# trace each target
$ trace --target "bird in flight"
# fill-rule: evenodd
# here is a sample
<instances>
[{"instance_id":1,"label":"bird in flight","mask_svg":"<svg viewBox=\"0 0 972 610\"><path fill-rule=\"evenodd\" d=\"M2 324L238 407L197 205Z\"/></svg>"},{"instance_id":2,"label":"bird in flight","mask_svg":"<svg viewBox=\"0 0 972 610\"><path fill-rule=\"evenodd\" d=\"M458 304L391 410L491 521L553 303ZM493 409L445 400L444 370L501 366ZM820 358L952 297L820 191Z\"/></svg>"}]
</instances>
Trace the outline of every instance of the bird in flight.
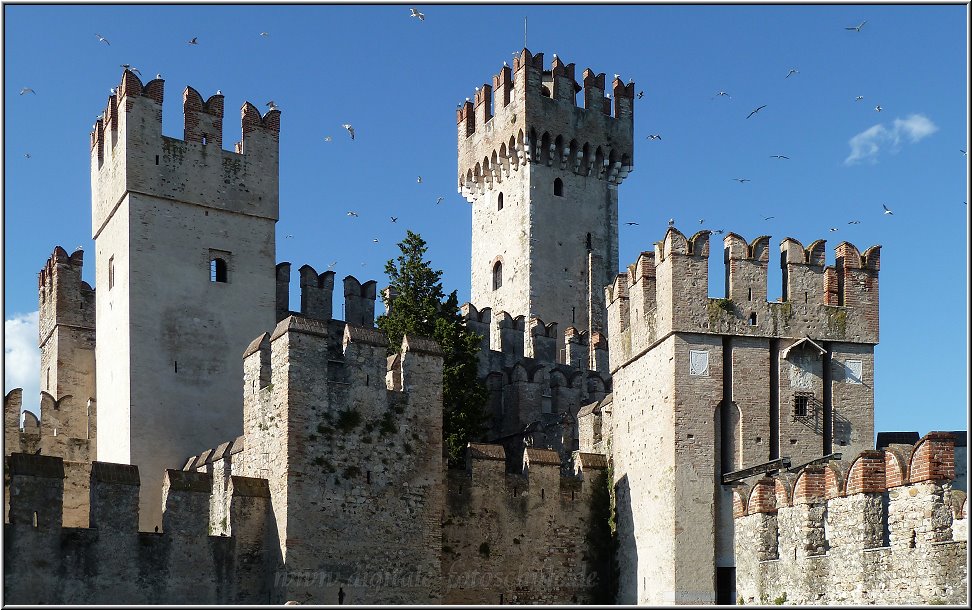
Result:
<instances>
[{"instance_id":1,"label":"bird in flight","mask_svg":"<svg viewBox=\"0 0 972 610\"><path fill-rule=\"evenodd\" d=\"M327 266L327 270L329 270L333 269L336 265L338 261L334 261Z\"/></svg>"},{"instance_id":2,"label":"bird in flight","mask_svg":"<svg viewBox=\"0 0 972 610\"><path fill-rule=\"evenodd\" d=\"M662 139L660 135L658 134L651 134L647 136L647 139L652 140L658 140Z\"/></svg>"},{"instance_id":3,"label":"bird in flight","mask_svg":"<svg viewBox=\"0 0 972 610\"><path fill-rule=\"evenodd\" d=\"M761 105L755 109L751 112L749 114L746 118L748 119L749 118L760 111L759 110L766 107L766 105Z\"/></svg>"},{"instance_id":4,"label":"bird in flight","mask_svg":"<svg viewBox=\"0 0 972 610\"><path fill-rule=\"evenodd\" d=\"M275 110L278 108L276 103L272 99L264 104L271 110Z\"/></svg>"},{"instance_id":5,"label":"bird in flight","mask_svg":"<svg viewBox=\"0 0 972 610\"><path fill-rule=\"evenodd\" d=\"M858 220L853 220L851 221L850 221L846 224L853 225L860 224L860 221Z\"/></svg>"},{"instance_id":6,"label":"bird in flight","mask_svg":"<svg viewBox=\"0 0 972 610\"><path fill-rule=\"evenodd\" d=\"M776 217L774 216L767 216L763 217L764 220L768 220L773 219Z\"/></svg>"},{"instance_id":7,"label":"bird in flight","mask_svg":"<svg viewBox=\"0 0 972 610\"><path fill-rule=\"evenodd\" d=\"M25 87L21 89L19 95L23 95L27 93L35 94L36 95L35 91L31 88L27 87Z\"/></svg>"},{"instance_id":8,"label":"bird in flight","mask_svg":"<svg viewBox=\"0 0 972 610\"><path fill-rule=\"evenodd\" d=\"M642 99L644 95L644 91L642 90L643 91L639 91L638 95L638 99Z\"/></svg>"},{"instance_id":9,"label":"bird in flight","mask_svg":"<svg viewBox=\"0 0 972 610\"><path fill-rule=\"evenodd\" d=\"M392 223L396 223L398 219L398 217L391 216L390 218Z\"/></svg>"},{"instance_id":10,"label":"bird in flight","mask_svg":"<svg viewBox=\"0 0 972 610\"><path fill-rule=\"evenodd\" d=\"M724 230L722 229L718 229L714 231L714 234L723 234L724 232Z\"/></svg>"},{"instance_id":11,"label":"bird in flight","mask_svg":"<svg viewBox=\"0 0 972 610\"><path fill-rule=\"evenodd\" d=\"M840 229L832 227L828 229L831 232L835 232L839 230Z\"/></svg>"},{"instance_id":12,"label":"bird in flight","mask_svg":"<svg viewBox=\"0 0 972 610\"><path fill-rule=\"evenodd\" d=\"M722 90L717 93L715 97L720 97L723 96L728 98L731 99L731 95L726 92L727 91Z\"/></svg>"},{"instance_id":13,"label":"bird in flight","mask_svg":"<svg viewBox=\"0 0 972 610\"><path fill-rule=\"evenodd\" d=\"M378 238L374 238L372 241L377 244L378 242L379 244L379 240Z\"/></svg>"},{"instance_id":14,"label":"bird in flight","mask_svg":"<svg viewBox=\"0 0 972 610\"><path fill-rule=\"evenodd\" d=\"M98 38L99 42L104 42L104 43L109 45L110 47L110 41L109 43L108 39L101 35L96 33L95 36Z\"/></svg>"},{"instance_id":15,"label":"bird in flight","mask_svg":"<svg viewBox=\"0 0 972 610\"><path fill-rule=\"evenodd\" d=\"M287 238L293 238L293 235L291 234L289 234L285 236L285 240Z\"/></svg>"},{"instance_id":16,"label":"bird in flight","mask_svg":"<svg viewBox=\"0 0 972 610\"><path fill-rule=\"evenodd\" d=\"M332 140L332 136L328 135L324 137L324 141L327 142L333 141Z\"/></svg>"},{"instance_id":17,"label":"bird in flight","mask_svg":"<svg viewBox=\"0 0 972 610\"><path fill-rule=\"evenodd\" d=\"M864 98L864 96L860 95L859 95L855 97L855 101L862 101Z\"/></svg>"},{"instance_id":18,"label":"bird in flight","mask_svg":"<svg viewBox=\"0 0 972 610\"><path fill-rule=\"evenodd\" d=\"M845 27L845 30L852 30L858 32L860 32L862 28L866 23L867 22L866 20L861 22L858 26Z\"/></svg>"},{"instance_id":19,"label":"bird in flight","mask_svg":"<svg viewBox=\"0 0 972 610\"><path fill-rule=\"evenodd\" d=\"M32 158L31 157L30 153L25 153L25 158L30 159L28 158Z\"/></svg>"},{"instance_id":20,"label":"bird in flight","mask_svg":"<svg viewBox=\"0 0 972 610\"><path fill-rule=\"evenodd\" d=\"M437 205L441 203L444 199L444 197L440 196L438 196L435 202Z\"/></svg>"},{"instance_id":21,"label":"bird in flight","mask_svg":"<svg viewBox=\"0 0 972 610\"><path fill-rule=\"evenodd\" d=\"M789 78L791 75L799 73L799 71L797 69L791 68L785 78Z\"/></svg>"},{"instance_id":22,"label":"bird in flight","mask_svg":"<svg viewBox=\"0 0 972 610\"><path fill-rule=\"evenodd\" d=\"M771 158L784 159L789 159L789 157L784 155L771 155Z\"/></svg>"},{"instance_id":23,"label":"bird in flight","mask_svg":"<svg viewBox=\"0 0 972 610\"><path fill-rule=\"evenodd\" d=\"M194 37L188 41L188 44L193 45L197 45L198 43L197 37Z\"/></svg>"},{"instance_id":24,"label":"bird in flight","mask_svg":"<svg viewBox=\"0 0 972 610\"><path fill-rule=\"evenodd\" d=\"M701 225L704 223L704 219L699 219L700 226Z\"/></svg>"},{"instance_id":25,"label":"bird in flight","mask_svg":"<svg viewBox=\"0 0 972 610\"><path fill-rule=\"evenodd\" d=\"M629 226L633 226L638 225L640 224L637 222L626 222L625 224Z\"/></svg>"},{"instance_id":26,"label":"bird in flight","mask_svg":"<svg viewBox=\"0 0 972 610\"><path fill-rule=\"evenodd\" d=\"M876 105L875 107L875 111L880 112L882 111L882 107L880 105Z\"/></svg>"},{"instance_id":27,"label":"bird in flight","mask_svg":"<svg viewBox=\"0 0 972 610\"><path fill-rule=\"evenodd\" d=\"M269 32L261 32L260 35L262 37L267 37L269 36Z\"/></svg>"},{"instance_id":28,"label":"bird in flight","mask_svg":"<svg viewBox=\"0 0 972 610\"><path fill-rule=\"evenodd\" d=\"M352 217L358 217L358 213L354 211L348 211L347 214L347 216Z\"/></svg>"},{"instance_id":29,"label":"bird in flight","mask_svg":"<svg viewBox=\"0 0 972 610\"><path fill-rule=\"evenodd\" d=\"M960 152L965 156L967 156L967 151L962 149L960 149Z\"/></svg>"},{"instance_id":30,"label":"bird in flight","mask_svg":"<svg viewBox=\"0 0 972 610\"><path fill-rule=\"evenodd\" d=\"M889 215L893 215L893 212L885 205L887 204L882 204L884 210L884 214Z\"/></svg>"},{"instance_id":31,"label":"bird in flight","mask_svg":"<svg viewBox=\"0 0 972 610\"><path fill-rule=\"evenodd\" d=\"M742 178L734 178L732 179L742 184L743 183L750 181L752 181L750 179Z\"/></svg>"},{"instance_id":32,"label":"bird in flight","mask_svg":"<svg viewBox=\"0 0 972 610\"><path fill-rule=\"evenodd\" d=\"M346 129L349 133L352 140L356 139L355 138L355 134L353 126L350 124L342 124L342 127Z\"/></svg>"},{"instance_id":33,"label":"bird in flight","mask_svg":"<svg viewBox=\"0 0 972 610\"><path fill-rule=\"evenodd\" d=\"M417 183L422 183L422 178L419 174L419 176L417 176Z\"/></svg>"},{"instance_id":34,"label":"bird in flight","mask_svg":"<svg viewBox=\"0 0 972 610\"><path fill-rule=\"evenodd\" d=\"M410 17L415 17L419 19L420 21L424 21L425 17L423 13L419 12L416 8L413 7L409 9L411 12Z\"/></svg>"}]
</instances>

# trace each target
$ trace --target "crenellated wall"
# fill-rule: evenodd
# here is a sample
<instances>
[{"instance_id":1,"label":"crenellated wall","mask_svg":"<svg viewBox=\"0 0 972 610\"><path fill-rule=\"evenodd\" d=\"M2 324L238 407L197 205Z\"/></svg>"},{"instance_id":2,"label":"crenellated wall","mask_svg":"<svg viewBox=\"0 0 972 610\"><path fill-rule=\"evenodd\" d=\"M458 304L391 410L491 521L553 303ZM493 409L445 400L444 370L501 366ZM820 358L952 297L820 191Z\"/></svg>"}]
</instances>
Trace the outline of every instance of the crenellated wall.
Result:
<instances>
[{"instance_id":1,"label":"crenellated wall","mask_svg":"<svg viewBox=\"0 0 972 610\"><path fill-rule=\"evenodd\" d=\"M217 536L209 532L210 475L166 470L162 500L163 524L161 531L139 532L138 523L140 480L137 466L96 462L90 463L90 526L73 528L63 523L61 505L65 501L66 465L59 457L15 453L7 458L10 495L8 521L4 526L4 598L10 604L95 604L268 603L268 574L273 571L274 554L266 552L263 533L270 513L267 481L232 477L229 531Z\"/></svg>"},{"instance_id":2,"label":"crenellated wall","mask_svg":"<svg viewBox=\"0 0 972 610\"><path fill-rule=\"evenodd\" d=\"M445 511L442 529L442 567L445 590L442 603L485 605L508 603L540 603L551 604L594 603L592 595L598 579L603 577L596 564L588 538L598 529L596 504L599 500L606 515L608 502L606 475L607 461L606 456L574 452L569 475L563 475L560 455L551 450L527 448L518 467L508 470L506 455L502 445L474 444L467 449L467 467L465 471L448 471ZM597 486L602 486L602 495L597 495Z\"/></svg>"},{"instance_id":3,"label":"crenellated wall","mask_svg":"<svg viewBox=\"0 0 972 610\"><path fill-rule=\"evenodd\" d=\"M864 451L851 459L803 468L794 473L760 478L750 486L740 483L733 490L735 525L736 587L741 603L838 604L900 605L938 603L966 605L968 601L967 500L950 486L955 471L953 435L932 431L913 445L894 445L883 451Z\"/></svg>"},{"instance_id":4,"label":"crenellated wall","mask_svg":"<svg viewBox=\"0 0 972 610\"><path fill-rule=\"evenodd\" d=\"M289 300L291 265L288 261L276 264L276 318L278 322L291 315L298 314L304 317L322 320L329 320L333 318L333 294L335 273L329 270L319 274L308 263L299 268L300 306L299 311L291 310ZM377 296L376 280L369 280L362 283L351 274L343 278L344 296L344 304L343 319L347 322L358 326L373 327L375 318L375 304Z\"/></svg>"},{"instance_id":5,"label":"crenellated wall","mask_svg":"<svg viewBox=\"0 0 972 610\"><path fill-rule=\"evenodd\" d=\"M493 416L486 437L505 446L511 468L521 464L524 447L531 446L555 450L560 454L566 469L572 452L578 449L578 413L583 405L600 400L610 389L611 381L606 372L607 344L599 334L592 349L589 344L587 333L570 326L563 332L567 358L560 358L556 352L556 340L559 335L556 323L545 324L543 320L535 316L526 321L522 316L514 318L504 311L494 312L487 308L480 310L468 302L461 307L466 327L483 336L479 355L479 375L489 390L488 412ZM594 353L596 362L602 363L602 368L591 370L588 366L588 353Z\"/></svg>"}]
</instances>

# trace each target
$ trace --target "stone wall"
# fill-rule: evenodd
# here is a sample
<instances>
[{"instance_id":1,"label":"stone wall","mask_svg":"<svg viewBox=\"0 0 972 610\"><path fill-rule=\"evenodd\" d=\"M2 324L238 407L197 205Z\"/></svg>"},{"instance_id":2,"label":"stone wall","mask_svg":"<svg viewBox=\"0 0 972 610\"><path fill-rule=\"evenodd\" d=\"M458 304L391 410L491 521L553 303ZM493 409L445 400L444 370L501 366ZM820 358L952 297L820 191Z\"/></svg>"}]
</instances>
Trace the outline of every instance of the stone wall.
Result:
<instances>
[{"instance_id":1,"label":"stone wall","mask_svg":"<svg viewBox=\"0 0 972 610\"><path fill-rule=\"evenodd\" d=\"M444 522L442 526L442 572L444 583L443 603L485 605L508 603L532 603L557 604L605 602L592 597L598 580L603 577L595 563L588 539L596 525L592 504L596 485L606 486L606 459L603 455L575 454L573 464L577 475L562 475L560 455L550 450L526 448L520 469L507 473L505 452L501 445L472 444L468 450L466 471L448 471Z\"/></svg>"},{"instance_id":2,"label":"stone wall","mask_svg":"<svg viewBox=\"0 0 972 610\"><path fill-rule=\"evenodd\" d=\"M67 514L65 491L66 464L56 457L14 454L9 457L10 493L8 521L4 526L4 599L13 604L114 604L269 603L267 580L275 560L262 544L269 513L267 482L233 477L230 532L216 537L208 533L211 478L207 475L178 471L166 471L162 501L163 522L161 531L143 532L138 531L139 475L137 466L93 462L90 466L90 524L86 527L68 527L61 518Z\"/></svg>"},{"instance_id":3,"label":"stone wall","mask_svg":"<svg viewBox=\"0 0 972 610\"><path fill-rule=\"evenodd\" d=\"M864 451L853 460L807 467L795 473L761 478L750 487L742 483L734 488L736 587L741 603L850 604L898 605L940 603L966 605L968 601L967 500L950 486L954 471L954 450L949 433L931 432L913 446L894 445L882 451Z\"/></svg>"}]
</instances>

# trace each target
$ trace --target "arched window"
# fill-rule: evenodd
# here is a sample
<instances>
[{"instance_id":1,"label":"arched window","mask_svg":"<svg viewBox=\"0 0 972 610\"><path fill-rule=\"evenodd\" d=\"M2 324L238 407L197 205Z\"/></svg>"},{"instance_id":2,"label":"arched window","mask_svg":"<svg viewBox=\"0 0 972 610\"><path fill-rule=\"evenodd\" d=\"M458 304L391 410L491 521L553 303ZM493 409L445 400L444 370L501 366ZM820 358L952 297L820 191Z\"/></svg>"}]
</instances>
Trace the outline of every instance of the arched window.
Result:
<instances>
[{"instance_id":1,"label":"arched window","mask_svg":"<svg viewBox=\"0 0 972 610\"><path fill-rule=\"evenodd\" d=\"M502 192L501 191L498 195L497 200L497 210L502 210L504 206L504 197Z\"/></svg>"},{"instance_id":2,"label":"arched window","mask_svg":"<svg viewBox=\"0 0 972 610\"><path fill-rule=\"evenodd\" d=\"M556 178L554 182L554 195L559 197L563 196L563 182L560 178Z\"/></svg>"},{"instance_id":3,"label":"arched window","mask_svg":"<svg viewBox=\"0 0 972 610\"><path fill-rule=\"evenodd\" d=\"M221 258L215 257L211 259L210 268L210 276L211 282L218 282L223 283L227 282L227 265L225 260Z\"/></svg>"},{"instance_id":4,"label":"arched window","mask_svg":"<svg viewBox=\"0 0 972 610\"><path fill-rule=\"evenodd\" d=\"M501 287L503 282L502 271L502 261L498 261L494 264L492 273L493 283L493 289L495 290Z\"/></svg>"}]
</instances>

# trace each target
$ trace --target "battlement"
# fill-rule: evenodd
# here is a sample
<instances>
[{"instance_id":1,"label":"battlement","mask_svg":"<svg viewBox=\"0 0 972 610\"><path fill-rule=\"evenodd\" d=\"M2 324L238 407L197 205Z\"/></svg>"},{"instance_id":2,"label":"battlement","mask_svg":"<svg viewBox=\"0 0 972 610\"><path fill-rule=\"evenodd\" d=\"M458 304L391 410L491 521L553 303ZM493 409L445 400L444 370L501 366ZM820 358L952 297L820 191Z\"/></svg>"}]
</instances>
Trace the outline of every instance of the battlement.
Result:
<instances>
[{"instance_id":1,"label":"battlement","mask_svg":"<svg viewBox=\"0 0 972 610\"><path fill-rule=\"evenodd\" d=\"M673 332L766 337L813 337L820 340L873 344L878 342L878 281L880 246L872 246L862 255L853 244L842 242L835 250L835 266L825 266L825 240L817 240L806 248L789 236L781 242L781 262L783 269L783 301L767 302L767 270L770 236L761 236L749 242L737 234L729 233L724 237L725 299L709 299L708 257L710 232L705 230L688 237L671 226L662 241L655 244L654 252L642 252L626 273L618 275L613 283L605 288L612 353L611 360L615 367Z\"/></svg>"},{"instance_id":2,"label":"battlement","mask_svg":"<svg viewBox=\"0 0 972 610\"><path fill-rule=\"evenodd\" d=\"M594 362L603 365L594 368L599 373L606 373L608 344L606 336L596 332L593 345L587 332L579 330L574 326L568 326L562 333L565 348L563 354L557 354L557 340L560 335L558 322L547 323L537 316L513 316L504 311L493 311L488 307L479 309L469 302L460 306L465 325L482 337L480 358L482 375L488 371L510 366L524 358L554 365L561 364L583 371L590 370L590 354L594 351Z\"/></svg>"},{"instance_id":3,"label":"battlement","mask_svg":"<svg viewBox=\"0 0 972 610\"><path fill-rule=\"evenodd\" d=\"M62 527L67 465L60 458L42 455L13 454L7 459L9 476L9 521L4 527L9 561L5 581L5 597L13 603L58 603L69 598L79 603L188 603L203 600L207 603L266 603L269 586L261 576L273 568L275 557L267 553L263 536L270 506L266 481L233 477L233 488L229 498L232 519L229 531L220 536L209 535L212 478L207 474L168 470L164 478L162 532L138 532L140 478L137 466L99 462L90 463L90 527ZM144 581L144 574L152 574L151 582ZM42 564L50 569L36 570Z\"/></svg>"},{"instance_id":4,"label":"battlement","mask_svg":"<svg viewBox=\"0 0 972 610\"><path fill-rule=\"evenodd\" d=\"M39 345L43 345L57 324L91 330L95 329L95 298L94 289L86 282L82 280L84 250L78 249L70 255L60 246L56 246L52 254L38 274L39 314Z\"/></svg>"},{"instance_id":5,"label":"battlement","mask_svg":"<svg viewBox=\"0 0 972 610\"><path fill-rule=\"evenodd\" d=\"M459 150L459 192L471 201L525 165L535 163L605 180L612 185L618 185L633 168L633 108L635 86L632 80L626 86L617 75L612 84L611 97L605 97L605 74L586 69L583 74L583 89L575 80L575 65L566 63L555 55L549 69L544 68L543 53L533 55L524 48L514 60L513 68L504 65L491 83L476 88L472 102L468 98L457 110ZM576 107L576 94L583 90L584 108Z\"/></svg>"},{"instance_id":6,"label":"battlement","mask_svg":"<svg viewBox=\"0 0 972 610\"><path fill-rule=\"evenodd\" d=\"M276 317L278 322L291 315L299 313L303 317L321 320L331 320L333 316L333 294L335 273L329 270L319 274L312 266L305 264L298 270L300 286L300 312L289 310L289 289L291 270L291 263L283 262L276 265ZM344 317L347 322L370 327L374 325L375 302L377 298L376 280L369 280L362 283L351 274L343 278L344 292Z\"/></svg>"},{"instance_id":7,"label":"battlement","mask_svg":"<svg viewBox=\"0 0 972 610\"><path fill-rule=\"evenodd\" d=\"M222 150L224 96L218 92L204 101L202 94L188 86L183 94L184 134L182 140L162 135L162 104L165 81L157 78L144 84L135 74L126 69L118 86L90 133L93 210L93 236L97 236L125 193L135 193L180 201L189 201L212 208L276 220L278 216L278 158L280 111L273 108L263 116L253 104L246 102L241 109L241 139L232 151Z\"/></svg>"},{"instance_id":8,"label":"battlement","mask_svg":"<svg viewBox=\"0 0 972 610\"><path fill-rule=\"evenodd\" d=\"M953 492L950 482L954 476L954 440L952 434L932 431L913 445L897 445L892 449L863 451L848 462L830 462L821 466L808 466L796 472L761 478L750 486L738 485L732 489L736 536L737 589L746 603L775 598L785 592L788 603L921 603L932 597L952 603L964 602L966 591L957 584L967 579L966 558L967 530L967 500L962 492ZM835 583L858 583L851 587L837 587Z\"/></svg>"}]
</instances>

